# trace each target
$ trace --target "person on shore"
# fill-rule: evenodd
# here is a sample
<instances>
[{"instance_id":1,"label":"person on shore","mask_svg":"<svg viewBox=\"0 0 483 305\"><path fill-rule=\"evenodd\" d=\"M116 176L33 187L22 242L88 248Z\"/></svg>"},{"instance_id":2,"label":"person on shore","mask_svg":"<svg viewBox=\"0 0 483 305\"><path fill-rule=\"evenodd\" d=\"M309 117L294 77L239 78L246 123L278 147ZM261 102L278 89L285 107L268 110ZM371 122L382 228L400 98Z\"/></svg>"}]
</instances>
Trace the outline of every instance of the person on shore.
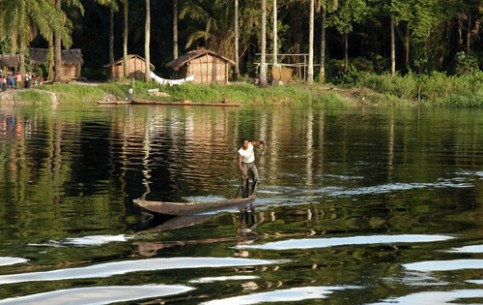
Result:
<instances>
[{"instance_id":1,"label":"person on shore","mask_svg":"<svg viewBox=\"0 0 483 305\"><path fill-rule=\"evenodd\" d=\"M15 75L15 83L18 89L21 89L22 87L22 76L19 71Z\"/></svg>"},{"instance_id":2,"label":"person on shore","mask_svg":"<svg viewBox=\"0 0 483 305\"><path fill-rule=\"evenodd\" d=\"M238 149L238 159L237 157L238 164L242 177L242 197L245 198L249 196L249 174L251 174L253 182L252 183L252 190L259 181L259 175L258 170L255 164L255 159L254 146L262 145L264 150L266 145L264 141L250 141L246 138L242 138L241 141L242 146Z\"/></svg>"},{"instance_id":3,"label":"person on shore","mask_svg":"<svg viewBox=\"0 0 483 305\"><path fill-rule=\"evenodd\" d=\"M12 89L16 88L15 87L15 80L12 72L9 72L8 75L7 80L8 78L8 86Z\"/></svg>"},{"instance_id":4,"label":"person on shore","mask_svg":"<svg viewBox=\"0 0 483 305\"><path fill-rule=\"evenodd\" d=\"M0 79L0 84L1 90L2 92L6 92L7 90L7 79L2 75Z\"/></svg>"}]
</instances>

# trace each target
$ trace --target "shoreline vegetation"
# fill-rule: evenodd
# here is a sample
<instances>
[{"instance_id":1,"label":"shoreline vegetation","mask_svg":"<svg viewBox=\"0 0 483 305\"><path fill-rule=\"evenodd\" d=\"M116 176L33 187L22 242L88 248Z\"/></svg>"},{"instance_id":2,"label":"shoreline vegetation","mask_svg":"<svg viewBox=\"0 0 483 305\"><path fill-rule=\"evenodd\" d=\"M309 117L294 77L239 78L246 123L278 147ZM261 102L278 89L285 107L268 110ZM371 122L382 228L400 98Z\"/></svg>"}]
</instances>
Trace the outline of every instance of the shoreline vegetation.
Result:
<instances>
[{"instance_id":1,"label":"shoreline vegetation","mask_svg":"<svg viewBox=\"0 0 483 305\"><path fill-rule=\"evenodd\" d=\"M374 107L397 106L415 106L461 108L483 108L483 72L477 72L470 75L456 76L449 76L443 73L434 73L430 75L409 74L404 76L392 76L388 74L379 74L359 72L347 76L334 84L315 83L311 85L296 83L279 86L261 87L244 82L235 82L228 85L202 85L186 84L170 87L157 84L152 82L132 81L127 80L116 82L94 83L45 84L34 88L23 90L10 90L0 95L0 102L11 101L72 103L94 103L98 101L115 100L126 100L129 88L134 88L134 97L163 101L178 101L189 100L195 103L210 102L218 102L226 99L228 103L239 103L246 106L277 105L292 106L303 106L307 105L349 107L353 106ZM163 94L152 94L153 89Z\"/></svg>"}]
</instances>

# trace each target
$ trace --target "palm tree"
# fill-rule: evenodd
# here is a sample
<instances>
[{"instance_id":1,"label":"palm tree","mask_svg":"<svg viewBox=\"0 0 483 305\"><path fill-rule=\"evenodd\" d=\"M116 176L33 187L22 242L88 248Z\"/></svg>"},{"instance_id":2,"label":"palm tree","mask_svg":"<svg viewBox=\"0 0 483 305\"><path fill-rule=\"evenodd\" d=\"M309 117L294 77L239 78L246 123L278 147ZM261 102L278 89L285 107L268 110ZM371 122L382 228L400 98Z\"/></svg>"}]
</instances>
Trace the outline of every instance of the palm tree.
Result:
<instances>
[{"instance_id":1,"label":"palm tree","mask_svg":"<svg viewBox=\"0 0 483 305\"><path fill-rule=\"evenodd\" d=\"M266 25L267 21L266 6L266 0L261 0L262 11L261 24L261 53L260 68L259 83L262 87L267 85L267 76L266 55Z\"/></svg>"},{"instance_id":2,"label":"palm tree","mask_svg":"<svg viewBox=\"0 0 483 305\"><path fill-rule=\"evenodd\" d=\"M150 0L146 0L146 11L145 32L145 79L148 83L151 79L150 71L150 36L151 18L150 14L151 14L150 10L151 10Z\"/></svg>"},{"instance_id":3,"label":"palm tree","mask_svg":"<svg viewBox=\"0 0 483 305\"><path fill-rule=\"evenodd\" d=\"M62 35L59 31L59 29L55 29L53 30L55 44L54 48L55 66L56 67L55 72L54 81L61 81L62 77L62 44L63 40ZM80 11L82 15L84 13L82 5L79 0L54 0L56 8L58 12L63 14L62 8L62 4L64 1L67 5L77 7ZM63 22L65 27L71 28L72 26L68 18L64 15ZM67 46L70 46L71 43L67 44L63 43Z\"/></svg>"},{"instance_id":4,"label":"palm tree","mask_svg":"<svg viewBox=\"0 0 483 305\"><path fill-rule=\"evenodd\" d=\"M118 0L97 0L99 4L103 5L108 6L110 10L109 27L109 63L113 63L115 59L114 56L114 16L115 14L118 10Z\"/></svg>"},{"instance_id":5,"label":"palm tree","mask_svg":"<svg viewBox=\"0 0 483 305\"><path fill-rule=\"evenodd\" d=\"M25 72L25 57L29 43L34 38L39 34L51 43L52 39L52 33L56 32L59 37L63 40L66 46L70 46L71 42L70 32L70 28L65 21L65 16L62 11L57 10L52 0L17 0L15 1L0 1L0 20L3 24L0 25L0 34L3 36L10 36L12 40L12 52L16 51L18 44L19 59L20 57L19 69L22 76Z\"/></svg>"}]
</instances>

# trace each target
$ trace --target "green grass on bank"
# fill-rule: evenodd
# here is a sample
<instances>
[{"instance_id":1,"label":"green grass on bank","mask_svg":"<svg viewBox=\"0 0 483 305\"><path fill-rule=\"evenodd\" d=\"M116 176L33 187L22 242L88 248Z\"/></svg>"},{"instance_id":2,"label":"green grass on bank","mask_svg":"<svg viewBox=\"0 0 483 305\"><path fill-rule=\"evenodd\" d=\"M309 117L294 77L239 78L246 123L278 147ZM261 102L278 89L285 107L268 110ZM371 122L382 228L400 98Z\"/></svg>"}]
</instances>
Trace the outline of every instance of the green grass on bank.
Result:
<instances>
[{"instance_id":1,"label":"green grass on bank","mask_svg":"<svg viewBox=\"0 0 483 305\"><path fill-rule=\"evenodd\" d=\"M320 94L317 89L317 85L308 86L304 84L295 84L283 86L276 86L263 88L247 83L233 83L229 85L204 85L186 84L179 86L161 86L154 83L134 82L134 95L142 98L175 101L190 100L194 102L219 102L226 98L229 103L239 103L245 105L307 105L311 104L326 105L345 105L348 103L335 93L325 94ZM157 98L148 93L148 89L154 89L156 88L170 95L169 97ZM127 91L130 86L124 86L123 91Z\"/></svg>"},{"instance_id":2,"label":"green grass on bank","mask_svg":"<svg viewBox=\"0 0 483 305\"><path fill-rule=\"evenodd\" d=\"M113 95L120 99L126 99L129 88L134 88L134 96L149 99L175 101L190 100L194 102L219 102L225 97L229 103L239 103L245 105L280 105L303 106L309 105L324 106L366 105L391 106L419 105L437 107L483 107L483 72L462 76L449 76L442 73L434 73L430 75L422 75L410 74L403 76L380 75L362 72L357 72L337 85L318 84L308 85L301 83L263 88L247 83L233 83L229 85L201 85L187 84L172 87L138 81L131 81L109 82L95 85L83 84L57 84L40 86L38 89L56 93L60 102L85 103L93 103L99 100L103 100L107 95ZM19 97L24 100L37 101L50 100L49 93L36 90L27 90L19 93ZM149 93L149 89L157 89L170 95L169 97L156 97Z\"/></svg>"},{"instance_id":3,"label":"green grass on bank","mask_svg":"<svg viewBox=\"0 0 483 305\"><path fill-rule=\"evenodd\" d=\"M385 95L389 98L396 98L415 101L424 105L446 107L483 107L483 72L460 76L449 76L443 73L436 72L430 75L424 75L410 74L403 76L380 75L361 72L355 74L351 81L345 83L343 86L349 87L368 88Z\"/></svg>"}]
</instances>

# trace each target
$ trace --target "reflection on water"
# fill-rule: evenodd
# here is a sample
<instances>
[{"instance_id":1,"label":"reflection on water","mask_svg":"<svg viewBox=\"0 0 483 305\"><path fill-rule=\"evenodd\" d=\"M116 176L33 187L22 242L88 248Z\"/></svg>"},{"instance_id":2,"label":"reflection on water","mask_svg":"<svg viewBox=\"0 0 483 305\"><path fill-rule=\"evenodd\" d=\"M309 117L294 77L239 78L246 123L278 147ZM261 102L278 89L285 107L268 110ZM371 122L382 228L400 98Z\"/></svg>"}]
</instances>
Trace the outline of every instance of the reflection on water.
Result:
<instances>
[{"instance_id":1,"label":"reflection on water","mask_svg":"<svg viewBox=\"0 0 483 305\"><path fill-rule=\"evenodd\" d=\"M5 266L9 265L20 264L28 262L28 260L23 258L7 257L0 257L0 266Z\"/></svg>"},{"instance_id":2,"label":"reflection on water","mask_svg":"<svg viewBox=\"0 0 483 305\"><path fill-rule=\"evenodd\" d=\"M294 288L277 290L261 293L256 293L240 296L222 299L208 301L200 304L207 305L220 305L224 304L243 305L249 305L265 303L274 303L278 302L282 303L287 302L306 301L316 299L321 299L325 298L336 291L346 289L355 289L358 287L302 287L300 288Z\"/></svg>"},{"instance_id":3,"label":"reflection on water","mask_svg":"<svg viewBox=\"0 0 483 305\"><path fill-rule=\"evenodd\" d=\"M176 269L209 268L216 268L238 266L252 266L281 263L283 261L274 261L251 259L232 258L228 257L223 258L203 257L178 257L174 258L164 258L124 261L93 265L85 267L71 268L41 272L36 272L17 274L13 274L0 276L0 284L6 284L39 281L54 281L72 279L101 278L134 272L159 270Z\"/></svg>"},{"instance_id":4,"label":"reflection on water","mask_svg":"<svg viewBox=\"0 0 483 305\"><path fill-rule=\"evenodd\" d=\"M483 289L463 289L461 290L445 291L423 292L417 293L402 297L398 298L391 298L382 302L374 303L370 305L434 305L455 304L454 302L458 300L462 300L476 298L483 298Z\"/></svg>"},{"instance_id":5,"label":"reflection on water","mask_svg":"<svg viewBox=\"0 0 483 305\"><path fill-rule=\"evenodd\" d=\"M112 304L118 302L124 302L157 297L175 295L188 292L194 288L178 285L151 285L147 286L113 286L69 289L53 291L53 292L42 293L21 297L5 299L0 302L1 305L14 305L37 304L62 305L71 305Z\"/></svg>"},{"instance_id":6,"label":"reflection on water","mask_svg":"<svg viewBox=\"0 0 483 305\"><path fill-rule=\"evenodd\" d=\"M376 235L374 236L361 236L333 238L325 238L319 239L315 238L294 240L291 239L282 241L258 245L238 245L237 248L249 248L253 249L276 250L305 249L323 248L341 246L384 244L403 243L418 243L444 241L453 238L449 236L433 235L389 235L385 236L381 235Z\"/></svg>"},{"instance_id":7,"label":"reflection on water","mask_svg":"<svg viewBox=\"0 0 483 305\"><path fill-rule=\"evenodd\" d=\"M483 259L460 259L458 260L432 261L427 261L411 263L402 265L407 269L410 270L425 272L440 271L462 270L467 269L483 269Z\"/></svg>"},{"instance_id":8,"label":"reflection on water","mask_svg":"<svg viewBox=\"0 0 483 305\"><path fill-rule=\"evenodd\" d=\"M464 253L483 253L483 245L473 245L471 246L466 246L449 250L449 252Z\"/></svg>"},{"instance_id":9,"label":"reflection on water","mask_svg":"<svg viewBox=\"0 0 483 305\"><path fill-rule=\"evenodd\" d=\"M181 303L185 305L221 303L246 304L277 302L323 303L348 305L381 303L414 304L413 300L420 299L426 304L456 302L463 293L466 303L481 303L481 248L483 185L483 110L411 109L316 109L278 108L204 109L140 106L105 107L61 104L57 107L0 104L0 304L32 303L39 304L68 304L67 294L75 305L77 296L86 295L86 303ZM174 201L191 200L199 201L233 197L239 188L236 152L241 137L266 140L269 148L263 153L257 152L257 163L262 179L253 210L227 209L195 216L150 218L131 202L145 193L148 200Z\"/></svg>"}]
</instances>

